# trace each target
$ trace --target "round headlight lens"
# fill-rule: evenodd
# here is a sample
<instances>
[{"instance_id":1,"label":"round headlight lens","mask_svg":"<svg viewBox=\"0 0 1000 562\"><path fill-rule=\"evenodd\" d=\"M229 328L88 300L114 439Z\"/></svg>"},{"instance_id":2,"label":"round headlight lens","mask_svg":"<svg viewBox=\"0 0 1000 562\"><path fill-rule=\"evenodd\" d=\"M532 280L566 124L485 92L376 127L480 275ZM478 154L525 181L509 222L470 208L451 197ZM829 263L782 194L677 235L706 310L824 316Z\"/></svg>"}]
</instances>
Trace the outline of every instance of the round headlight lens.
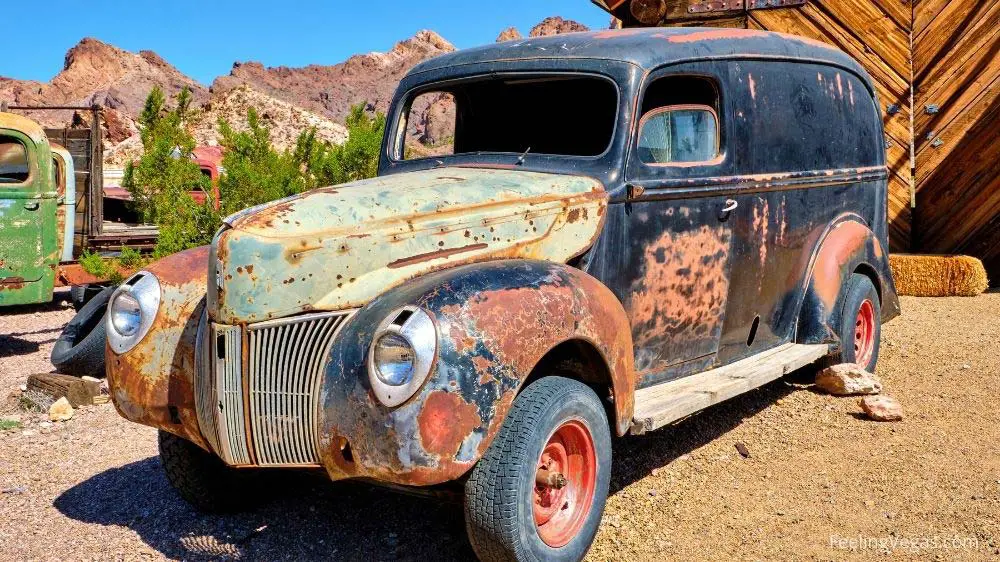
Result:
<instances>
[{"instance_id":1,"label":"round headlight lens","mask_svg":"<svg viewBox=\"0 0 1000 562\"><path fill-rule=\"evenodd\" d=\"M137 333L141 324L141 313L140 304L138 300L130 294L126 293L119 293L112 304L110 312L112 326L116 332L123 336L131 336Z\"/></svg>"},{"instance_id":2,"label":"round headlight lens","mask_svg":"<svg viewBox=\"0 0 1000 562\"><path fill-rule=\"evenodd\" d=\"M380 381L391 386L402 386L406 384L412 379L414 371L414 349L406 338L394 333L385 333L376 341L374 352L374 359L376 375Z\"/></svg>"}]
</instances>

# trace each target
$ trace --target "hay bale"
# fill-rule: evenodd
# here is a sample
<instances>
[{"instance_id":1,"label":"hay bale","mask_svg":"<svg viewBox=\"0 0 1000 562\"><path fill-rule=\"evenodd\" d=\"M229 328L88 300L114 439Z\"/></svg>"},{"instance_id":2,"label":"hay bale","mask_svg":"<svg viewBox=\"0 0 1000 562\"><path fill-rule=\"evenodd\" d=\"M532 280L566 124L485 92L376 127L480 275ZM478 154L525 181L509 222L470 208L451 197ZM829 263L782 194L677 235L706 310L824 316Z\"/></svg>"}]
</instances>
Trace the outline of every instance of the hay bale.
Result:
<instances>
[{"instance_id":1,"label":"hay bale","mask_svg":"<svg viewBox=\"0 0 1000 562\"><path fill-rule=\"evenodd\" d=\"M981 260L969 256L898 254L891 254L890 259L890 269L899 295L920 296L975 296L986 290L989 286L986 272Z\"/></svg>"}]
</instances>

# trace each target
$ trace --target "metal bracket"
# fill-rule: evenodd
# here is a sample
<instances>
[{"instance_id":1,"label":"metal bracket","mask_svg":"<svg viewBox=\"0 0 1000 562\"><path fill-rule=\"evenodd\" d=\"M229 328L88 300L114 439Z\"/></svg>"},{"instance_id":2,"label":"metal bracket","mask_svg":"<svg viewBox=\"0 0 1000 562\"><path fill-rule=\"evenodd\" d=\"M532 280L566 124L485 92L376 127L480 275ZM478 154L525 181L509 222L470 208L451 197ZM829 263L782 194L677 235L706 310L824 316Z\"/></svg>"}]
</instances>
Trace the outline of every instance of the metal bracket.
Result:
<instances>
[{"instance_id":1,"label":"metal bracket","mask_svg":"<svg viewBox=\"0 0 1000 562\"><path fill-rule=\"evenodd\" d=\"M693 3L688 6L688 12L694 14L700 14L725 11L737 11L745 9L745 4L744 0L710 0L701 2Z\"/></svg>"},{"instance_id":2,"label":"metal bracket","mask_svg":"<svg viewBox=\"0 0 1000 562\"><path fill-rule=\"evenodd\" d=\"M899 113L901 109L899 105L897 104L892 104L887 107L886 111L888 115L893 116Z\"/></svg>"},{"instance_id":3,"label":"metal bracket","mask_svg":"<svg viewBox=\"0 0 1000 562\"><path fill-rule=\"evenodd\" d=\"M747 0L747 9L751 10L758 9L765 9L797 6L806 4L809 0Z\"/></svg>"},{"instance_id":4,"label":"metal bracket","mask_svg":"<svg viewBox=\"0 0 1000 562\"><path fill-rule=\"evenodd\" d=\"M944 141L939 137L937 138L936 138L931 142L931 146L935 148L937 148L943 145Z\"/></svg>"},{"instance_id":5,"label":"metal bracket","mask_svg":"<svg viewBox=\"0 0 1000 562\"><path fill-rule=\"evenodd\" d=\"M937 114L939 111L939 106L935 104L929 104L925 106L925 113L930 115Z\"/></svg>"}]
</instances>

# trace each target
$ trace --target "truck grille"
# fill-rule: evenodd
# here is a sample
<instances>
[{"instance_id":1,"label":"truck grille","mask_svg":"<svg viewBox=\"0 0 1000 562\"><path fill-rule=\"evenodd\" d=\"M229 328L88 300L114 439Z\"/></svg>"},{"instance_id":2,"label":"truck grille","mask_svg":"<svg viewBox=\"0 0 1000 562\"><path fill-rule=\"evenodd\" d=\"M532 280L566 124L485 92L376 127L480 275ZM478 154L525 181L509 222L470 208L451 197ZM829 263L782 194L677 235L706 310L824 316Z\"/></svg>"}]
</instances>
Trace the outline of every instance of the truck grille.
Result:
<instances>
[{"instance_id":1,"label":"truck grille","mask_svg":"<svg viewBox=\"0 0 1000 562\"><path fill-rule=\"evenodd\" d=\"M199 421L212 447L229 465L262 466L314 465L319 463L317 430L320 388L322 383L323 367L334 339L354 311L342 311L307 315L255 324L245 327L211 324L200 330L199 355L206 358L199 362L197 401Z\"/></svg>"}]
</instances>

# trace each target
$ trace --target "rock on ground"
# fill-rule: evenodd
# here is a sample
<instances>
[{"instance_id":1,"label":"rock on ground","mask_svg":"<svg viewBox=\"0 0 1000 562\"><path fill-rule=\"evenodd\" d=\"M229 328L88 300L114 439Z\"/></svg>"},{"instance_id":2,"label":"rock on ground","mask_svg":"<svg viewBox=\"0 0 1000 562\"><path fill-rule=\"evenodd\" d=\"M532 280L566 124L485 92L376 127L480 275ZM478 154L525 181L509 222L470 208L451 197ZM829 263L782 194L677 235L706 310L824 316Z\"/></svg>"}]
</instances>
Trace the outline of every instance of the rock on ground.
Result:
<instances>
[{"instance_id":1,"label":"rock on ground","mask_svg":"<svg viewBox=\"0 0 1000 562\"><path fill-rule=\"evenodd\" d=\"M62 397L57 400L49 407L48 414L49 420L53 422L58 422L67 421L73 418L74 414L74 410L66 397Z\"/></svg>"},{"instance_id":2,"label":"rock on ground","mask_svg":"<svg viewBox=\"0 0 1000 562\"><path fill-rule=\"evenodd\" d=\"M862 409L869 418L876 421L900 421L904 418L902 408L898 401L889 396L883 395L881 396L866 396L859 402Z\"/></svg>"},{"instance_id":3,"label":"rock on ground","mask_svg":"<svg viewBox=\"0 0 1000 562\"><path fill-rule=\"evenodd\" d=\"M838 396L863 395L878 394L882 388L881 382L872 374L866 371L859 365L851 363L832 365L820 371L815 377L815 385L822 390L830 394Z\"/></svg>"}]
</instances>

